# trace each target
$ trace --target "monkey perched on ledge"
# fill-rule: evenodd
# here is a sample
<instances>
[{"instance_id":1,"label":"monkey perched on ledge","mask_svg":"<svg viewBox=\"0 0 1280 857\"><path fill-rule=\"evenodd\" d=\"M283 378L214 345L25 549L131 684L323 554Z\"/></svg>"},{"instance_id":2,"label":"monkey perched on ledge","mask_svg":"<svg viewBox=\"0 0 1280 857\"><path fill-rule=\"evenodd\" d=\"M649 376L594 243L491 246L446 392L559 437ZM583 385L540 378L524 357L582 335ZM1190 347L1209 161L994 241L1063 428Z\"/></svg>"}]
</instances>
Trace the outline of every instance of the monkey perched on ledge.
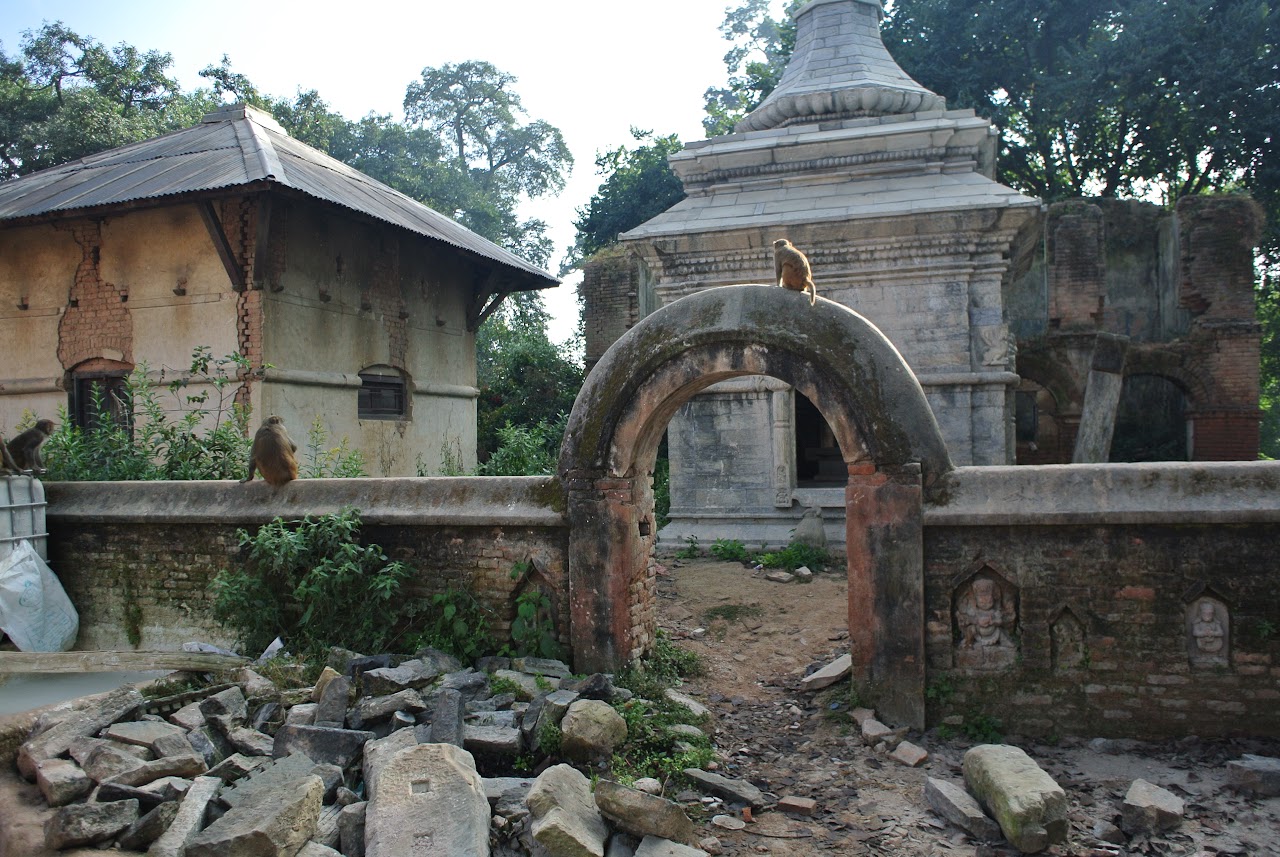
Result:
<instances>
[{"instance_id":1,"label":"monkey perched on ledge","mask_svg":"<svg viewBox=\"0 0 1280 857\"><path fill-rule=\"evenodd\" d=\"M775 274L778 284L790 290L804 292L809 291L811 307L816 303L816 287L813 281L810 266L806 256L792 245L787 239L779 239L774 242Z\"/></svg>"},{"instance_id":2,"label":"monkey perched on ledge","mask_svg":"<svg viewBox=\"0 0 1280 857\"><path fill-rule=\"evenodd\" d=\"M38 474L44 473L45 469L41 452L41 448L51 435L55 426L51 420L43 419L37 421L34 426L19 434L7 443L4 465L6 469L11 467L16 471L31 471Z\"/></svg>"},{"instance_id":3,"label":"monkey perched on ledge","mask_svg":"<svg viewBox=\"0 0 1280 857\"><path fill-rule=\"evenodd\" d=\"M298 448L288 435L281 417L273 415L265 419L255 436L251 451L248 476L240 482L245 483L252 481L256 469L270 485L277 487L297 478L298 466L294 454Z\"/></svg>"}]
</instances>

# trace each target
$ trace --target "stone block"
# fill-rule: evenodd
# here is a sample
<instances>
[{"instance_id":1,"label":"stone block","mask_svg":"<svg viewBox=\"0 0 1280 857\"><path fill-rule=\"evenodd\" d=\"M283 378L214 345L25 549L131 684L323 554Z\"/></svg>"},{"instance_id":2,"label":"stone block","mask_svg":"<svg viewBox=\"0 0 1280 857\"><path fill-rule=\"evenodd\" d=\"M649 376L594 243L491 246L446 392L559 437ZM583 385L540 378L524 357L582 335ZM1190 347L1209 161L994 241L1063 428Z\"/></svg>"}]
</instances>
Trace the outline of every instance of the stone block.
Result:
<instances>
[{"instance_id":1,"label":"stone block","mask_svg":"<svg viewBox=\"0 0 1280 857\"><path fill-rule=\"evenodd\" d=\"M1121 828L1130 835L1159 833L1176 827L1181 824L1184 814L1184 803L1182 799L1165 789L1142 779L1137 779L1131 785L1122 803L1121 810Z\"/></svg>"},{"instance_id":2,"label":"stone block","mask_svg":"<svg viewBox=\"0 0 1280 857\"><path fill-rule=\"evenodd\" d=\"M177 739L191 752L186 740L186 730L172 724L158 721L126 721L114 723L101 733L101 737L127 744L146 747L158 756L167 755L156 748L156 744L166 739Z\"/></svg>"},{"instance_id":3,"label":"stone block","mask_svg":"<svg viewBox=\"0 0 1280 857\"><path fill-rule=\"evenodd\" d=\"M521 752L523 745L523 737L521 731L513 726L489 725L475 725L467 724L464 728L464 748L475 755L513 757Z\"/></svg>"},{"instance_id":4,"label":"stone block","mask_svg":"<svg viewBox=\"0 0 1280 857\"><path fill-rule=\"evenodd\" d=\"M362 698L344 715L348 717L351 728L364 728L367 724L385 720L399 710L416 714L425 710L429 707L419 691L410 689L386 696Z\"/></svg>"},{"instance_id":5,"label":"stone block","mask_svg":"<svg viewBox=\"0 0 1280 857\"><path fill-rule=\"evenodd\" d=\"M780 797L777 804L777 810L805 816L811 816L815 814L817 809L817 803L815 799L791 795Z\"/></svg>"},{"instance_id":6,"label":"stone block","mask_svg":"<svg viewBox=\"0 0 1280 857\"><path fill-rule=\"evenodd\" d=\"M108 841L129 827L139 816L139 807L136 800L102 803L77 804L60 808L44 823L45 843L51 850L60 850L77 846L90 845Z\"/></svg>"},{"instance_id":7,"label":"stone block","mask_svg":"<svg viewBox=\"0 0 1280 857\"><path fill-rule=\"evenodd\" d=\"M286 757L275 760L244 779L239 780L222 791L221 801L231 807L256 801L260 795L311 775L316 763L303 753L295 753Z\"/></svg>"},{"instance_id":8,"label":"stone block","mask_svg":"<svg viewBox=\"0 0 1280 857\"><path fill-rule=\"evenodd\" d=\"M926 801L932 809L944 818L980 840L991 841L997 840L1001 835L999 826L985 814L979 804L964 788L949 782L929 777L926 781L924 794Z\"/></svg>"},{"instance_id":9,"label":"stone block","mask_svg":"<svg viewBox=\"0 0 1280 857\"><path fill-rule=\"evenodd\" d=\"M627 739L627 725L619 713L608 704L597 700L580 700L572 703L561 722L561 751L566 758L582 762L588 762L601 757L607 757Z\"/></svg>"},{"instance_id":10,"label":"stone block","mask_svg":"<svg viewBox=\"0 0 1280 857\"><path fill-rule=\"evenodd\" d=\"M903 741L888 755L896 761L908 767L917 767L927 761L928 753L922 748L910 742Z\"/></svg>"},{"instance_id":11,"label":"stone block","mask_svg":"<svg viewBox=\"0 0 1280 857\"><path fill-rule=\"evenodd\" d=\"M463 743L463 711L464 699L462 694L458 689L446 688L437 693L430 726L430 743L446 743L461 747Z\"/></svg>"},{"instance_id":12,"label":"stone block","mask_svg":"<svg viewBox=\"0 0 1280 857\"><path fill-rule=\"evenodd\" d=\"M315 723L335 723L340 727L345 724L348 704L352 683L350 679L345 676L338 676L326 683L320 698L317 702L317 708L315 714Z\"/></svg>"},{"instance_id":13,"label":"stone block","mask_svg":"<svg viewBox=\"0 0 1280 857\"><path fill-rule=\"evenodd\" d=\"M365 826L366 857L452 857L456 855L488 853L490 811L482 783L470 754L452 745L442 744L420 744L397 753L378 771L373 798L368 802Z\"/></svg>"},{"instance_id":14,"label":"stone block","mask_svg":"<svg viewBox=\"0 0 1280 857\"><path fill-rule=\"evenodd\" d=\"M1269 797L1280 795L1280 759L1245 753L1240 760L1234 760L1227 763L1227 782L1230 787L1238 791L1262 797Z\"/></svg>"},{"instance_id":15,"label":"stone block","mask_svg":"<svg viewBox=\"0 0 1280 857\"><path fill-rule=\"evenodd\" d=\"M339 814L338 822L340 841L340 850L345 857L365 857L365 834L367 802L361 801L343 806Z\"/></svg>"},{"instance_id":16,"label":"stone block","mask_svg":"<svg viewBox=\"0 0 1280 857\"><path fill-rule=\"evenodd\" d=\"M1065 792L1021 749L1013 746L988 744L975 746L966 752L962 765L965 781L968 788L997 821L1005 837L1016 847L1026 853L1036 853L1052 845L1065 842L1068 829Z\"/></svg>"},{"instance_id":17,"label":"stone block","mask_svg":"<svg viewBox=\"0 0 1280 857\"><path fill-rule=\"evenodd\" d=\"M45 731L23 743L18 750L17 763L20 774L29 781L34 781L36 773L35 765L39 761L58 757L68 752L72 743L81 738L92 736L113 723L132 715L145 703L141 694L130 686L111 692L105 697L92 703L88 709L73 712L60 722Z\"/></svg>"},{"instance_id":18,"label":"stone block","mask_svg":"<svg viewBox=\"0 0 1280 857\"><path fill-rule=\"evenodd\" d=\"M646 836L635 851L635 857L708 857L707 852L701 849L652 836Z\"/></svg>"},{"instance_id":19,"label":"stone block","mask_svg":"<svg viewBox=\"0 0 1280 857\"><path fill-rule=\"evenodd\" d=\"M718 796L730 802L749 806L754 809L762 809L766 803L764 795L756 786L746 780L730 778L715 773L689 767L683 772L702 792Z\"/></svg>"},{"instance_id":20,"label":"stone block","mask_svg":"<svg viewBox=\"0 0 1280 857\"><path fill-rule=\"evenodd\" d=\"M148 850L148 857L184 857L188 841L202 828L209 803L217 794L222 784L221 780L215 777L198 777L184 796L172 821L161 835L153 842Z\"/></svg>"},{"instance_id":21,"label":"stone block","mask_svg":"<svg viewBox=\"0 0 1280 857\"><path fill-rule=\"evenodd\" d=\"M664 694L668 700L686 709L692 715L699 720L707 718L711 715L708 708L692 698L671 688L667 688Z\"/></svg>"},{"instance_id":22,"label":"stone block","mask_svg":"<svg viewBox=\"0 0 1280 857\"><path fill-rule=\"evenodd\" d=\"M104 784L109 783L130 786L141 786L161 778L172 776L188 778L199 776L207 771L207 766L201 756L192 754L185 756L171 756L144 763L135 768L117 774L103 781Z\"/></svg>"},{"instance_id":23,"label":"stone block","mask_svg":"<svg viewBox=\"0 0 1280 857\"><path fill-rule=\"evenodd\" d=\"M596 804L601 813L618 828L637 837L653 836L688 844L695 838L693 824L680 806L672 801L606 780L601 780L596 784L594 795Z\"/></svg>"},{"instance_id":24,"label":"stone block","mask_svg":"<svg viewBox=\"0 0 1280 857\"><path fill-rule=\"evenodd\" d=\"M561 764L549 768L538 777L529 793L527 801L533 820L531 828L533 839L550 853L562 857L603 857L608 830L591 793L590 784L585 776L569 765Z\"/></svg>"},{"instance_id":25,"label":"stone block","mask_svg":"<svg viewBox=\"0 0 1280 857\"><path fill-rule=\"evenodd\" d=\"M400 752L425 742L419 742L414 730L397 730L386 737L367 742L365 746L362 767L366 793L366 797L370 799L374 796L379 775L386 763Z\"/></svg>"},{"instance_id":26,"label":"stone block","mask_svg":"<svg viewBox=\"0 0 1280 857\"><path fill-rule=\"evenodd\" d=\"M376 737L373 732L315 726L285 725L277 731L272 752L273 758L280 758L290 754L300 752L316 762L327 762L346 768L360 759L366 742Z\"/></svg>"},{"instance_id":27,"label":"stone block","mask_svg":"<svg viewBox=\"0 0 1280 857\"><path fill-rule=\"evenodd\" d=\"M234 686L215 694L207 697L199 703L199 710L206 719L219 716L228 717L239 722L244 722L248 716L248 702L239 686Z\"/></svg>"},{"instance_id":28,"label":"stone block","mask_svg":"<svg viewBox=\"0 0 1280 857\"><path fill-rule=\"evenodd\" d=\"M94 781L82 768L73 761L61 759L45 759L36 763L36 782L48 805L52 807L60 807L88 794L93 789Z\"/></svg>"},{"instance_id":29,"label":"stone block","mask_svg":"<svg viewBox=\"0 0 1280 857\"><path fill-rule=\"evenodd\" d=\"M314 832L321 808L324 786L319 777L309 776L283 786L259 793L253 801L236 806L205 828L192 836L187 845L186 857L225 857L236 854L252 855L264 857L294 857Z\"/></svg>"},{"instance_id":30,"label":"stone block","mask_svg":"<svg viewBox=\"0 0 1280 857\"><path fill-rule=\"evenodd\" d=\"M363 695L376 696L390 695L406 689L418 689L428 686L441 674L438 666L423 659L415 659L401 663L398 667L389 667L365 671L361 678L361 690Z\"/></svg>"},{"instance_id":31,"label":"stone block","mask_svg":"<svg viewBox=\"0 0 1280 857\"><path fill-rule=\"evenodd\" d=\"M572 672L567 664L559 660L535 657L520 657L511 659L511 670L536 676L551 677L558 679L567 679Z\"/></svg>"},{"instance_id":32,"label":"stone block","mask_svg":"<svg viewBox=\"0 0 1280 857\"><path fill-rule=\"evenodd\" d=\"M144 851L168 829L176 817L180 807L179 802L169 801L157 805L134 822L119 836L118 841L121 850L132 851Z\"/></svg>"},{"instance_id":33,"label":"stone block","mask_svg":"<svg viewBox=\"0 0 1280 857\"><path fill-rule=\"evenodd\" d=\"M803 689L812 691L825 688L849 676L852 664L851 655L845 654L803 679L801 685Z\"/></svg>"}]
</instances>

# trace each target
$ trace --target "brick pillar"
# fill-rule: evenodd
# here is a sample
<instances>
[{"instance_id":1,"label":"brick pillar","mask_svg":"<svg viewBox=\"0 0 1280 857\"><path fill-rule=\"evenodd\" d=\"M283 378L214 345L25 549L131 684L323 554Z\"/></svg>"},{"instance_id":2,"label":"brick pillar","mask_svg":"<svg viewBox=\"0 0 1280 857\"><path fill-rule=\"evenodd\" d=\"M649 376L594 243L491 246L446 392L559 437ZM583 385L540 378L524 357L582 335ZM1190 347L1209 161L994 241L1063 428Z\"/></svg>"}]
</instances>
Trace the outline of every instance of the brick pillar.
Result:
<instances>
[{"instance_id":1,"label":"brick pillar","mask_svg":"<svg viewBox=\"0 0 1280 857\"><path fill-rule=\"evenodd\" d=\"M921 471L917 463L894 470L876 470L870 465L851 465L846 493L849 625L855 683L865 684L878 712L888 723L922 729L925 725L925 689L924 602Z\"/></svg>"},{"instance_id":2,"label":"brick pillar","mask_svg":"<svg viewBox=\"0 0 1280 857\"><path fill-rule=\"evenodd\" d=\"M633 478L613 478L594 471L574 471L566 475L570 527L568 575L569 584L570 630L574 669L578 673L615 672L642 653L647 641L653 638L655 617L652 607L653 589L648 580L652 572L647 560L645 530L649 526L648 513L636 504L645 495Z\"/></svg>"}]
</instances>

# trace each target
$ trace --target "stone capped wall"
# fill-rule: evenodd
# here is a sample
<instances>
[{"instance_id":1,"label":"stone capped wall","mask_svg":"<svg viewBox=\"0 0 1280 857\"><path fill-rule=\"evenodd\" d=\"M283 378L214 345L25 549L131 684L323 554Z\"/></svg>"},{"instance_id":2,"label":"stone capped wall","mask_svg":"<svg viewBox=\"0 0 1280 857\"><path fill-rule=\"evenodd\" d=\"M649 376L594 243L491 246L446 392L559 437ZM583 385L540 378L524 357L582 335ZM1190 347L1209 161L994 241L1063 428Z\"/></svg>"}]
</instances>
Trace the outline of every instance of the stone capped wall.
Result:
<instances>
[{"instance_id":1,"label":"stone capped wall","mask_svg":"<svg viewBox=\"0 0 1280 857\"><path fill-rule=\"evenodd\" d=\"M390 559L404 562L416 570L406 596L426 598L451 586L471 591L494 614L493 634L504 640L514 613L514 599L525 585L541 586L549 591L567 643L568 596L565 581L567 530L557 483L546 478L385 479L301 480L275 492L262 483L244 486L228 482L149 483L47 483L50 563L80 613L81 631L76 648L88 650L176 649L189 639L231 645L226 629L211 618L211 581L221 569L235 567L240 560L238 529L251 530L277 516L289 520L354 506L362 511L362 542L379 544ZM528 561L533 567L523 579L512 580L512 568Z\"/></svg>"}]
</instances>

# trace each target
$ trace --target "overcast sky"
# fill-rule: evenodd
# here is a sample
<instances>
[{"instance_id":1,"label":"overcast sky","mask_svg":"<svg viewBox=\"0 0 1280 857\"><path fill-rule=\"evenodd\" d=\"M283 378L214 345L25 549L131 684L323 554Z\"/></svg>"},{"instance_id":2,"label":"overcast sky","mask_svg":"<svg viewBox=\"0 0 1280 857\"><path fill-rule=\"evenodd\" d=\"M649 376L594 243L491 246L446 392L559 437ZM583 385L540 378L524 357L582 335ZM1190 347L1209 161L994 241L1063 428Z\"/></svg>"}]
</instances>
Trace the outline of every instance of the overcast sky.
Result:
<instances>
[{"instance_id":1,"label":"overcast sky","mask_svg":"<svg viewBox=\"0 0 1280 857\"><path fill-rule=\"evenodd\" d=\"M9 56L18 52L22 32L59 19L73 30L112 46L122 42L173 54L173 72L185 91L207 83L197 72L228 53L233 67L269 95L293 96L299 88L316 89L334 110L353 120L373 111L401 119L405 88L426 66L484 59L519 78L516 88L531 119L545 120L562 130L577 163L565 191L557 199L537 201L522 211L548 221L556 247L551 265L554 271L573 239L575 210L585 205L600 183L593 164L597 152L630 143L629 127L677 134L686 142L702 138L703 91L726 81L723 57L729 46L717 29L733 0L648 0L639 4L593 0L488 0L484 2L369 2L337 5L223 0L217 4L153 0L0 0L0 42ZM552 336L559 340L570 330L574 311L573 279L546 297L558 320Z\"/></svg>"}]
</instances>

